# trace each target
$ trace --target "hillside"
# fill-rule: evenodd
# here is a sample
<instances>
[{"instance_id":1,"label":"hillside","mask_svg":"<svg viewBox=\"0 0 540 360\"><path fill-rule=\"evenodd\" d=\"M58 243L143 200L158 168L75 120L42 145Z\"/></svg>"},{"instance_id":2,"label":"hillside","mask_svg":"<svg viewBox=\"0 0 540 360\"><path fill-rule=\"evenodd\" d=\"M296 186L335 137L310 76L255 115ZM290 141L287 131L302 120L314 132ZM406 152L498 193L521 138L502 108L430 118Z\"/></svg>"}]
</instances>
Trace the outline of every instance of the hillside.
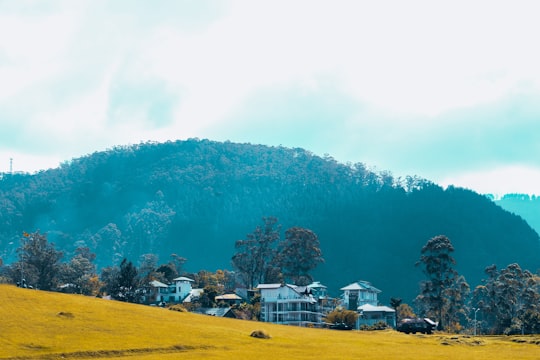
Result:
<instances>
[{"instance_id":1,"label":"hillside","mask_svg":"<svg viewBox=\"0 0 540 360\"><path fill-rule=\"evenodd\" d=\"M350 359L354 358L371 359L477 359L503 358L536 359L540 339L536 337L477 337L434 335L430 337L407 335L393 331L375 332L340 331L302 328L176 312L158 308L74 295L69 295L24 289L0 284L0 359L41 359L119 359L142 360L190 358L195 359L313 359L314 354L323 359ZM271 339L259 339L248 336L255 330L262 330L270 335Z\"/></svg>"},{"instance_id":2,"label":"hillside","mask_svg":"<svg viewBox=\"0 0 540 360\"><path fill-rule=\"evenodd\" d=\"M494 202L504 209L510 212L520 216L538 233L540 233L540 196L532 196L525 194L507 194Z\"/></svg>"},{"instance_id":3,"label":"hillside","mask_svg":"<svg viewBox=\"0 0 540 360\"><path fill-rule=\"evenodd\" d=\"M396 179L386 172L374 173L361 164L341 164L329 157L321 158L305 150L202 140L188 140L160 144L150 143L112 149L72 160L57 168L31 175L5 175L0 184L0 256L8 263L14 260L22 231L41 231L69 256L77 246L87 246L96 253L98 266L118 264L124 256L136 262L142 253L156 253L164 263L173 252L187 258L186 271L231 269L230 260L234 252L234 242L252 232L264 216L277 216L284 230L292 226L311 228L318 235L326 262L317 268L315 277L328 286L331 294L338 295L341 287L360 279L368 280L383 291L381 298L401 297L408 303L415 297L422 274L415 266L422 247L429 238L443 233L451 239L456 249L457 268L473 286L479 283L485 267L494 263L501 267L517 261L522 267L536 271L540 263L540 243L538 235L523 219L503 210L487 198L471 191L452 187L444 189L426 180L415 177Z\"/></svg>"}]
</instances>

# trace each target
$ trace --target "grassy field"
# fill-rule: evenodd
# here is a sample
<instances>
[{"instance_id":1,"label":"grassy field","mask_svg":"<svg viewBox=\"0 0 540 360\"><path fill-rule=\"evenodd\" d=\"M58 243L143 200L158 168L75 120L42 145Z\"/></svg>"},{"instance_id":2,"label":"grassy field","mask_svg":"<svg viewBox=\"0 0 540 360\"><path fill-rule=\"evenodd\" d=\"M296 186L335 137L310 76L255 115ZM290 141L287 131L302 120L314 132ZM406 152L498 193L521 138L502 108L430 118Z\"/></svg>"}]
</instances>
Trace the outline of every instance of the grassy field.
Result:
<instances>
[{"instance_id":1,"label":"grassy field","mask_svg":"<svg viewBox=\"0 0 540 360\"><path fill-rule=\"evenodd\" d=\"M131 359L311 359L430 359L540 359L540 337L472 337L441 334L427 335L407 335L393 331L367 332L301 328L213 317L75 295L69 295L18 288L0 284L0 359ZM270 335L271 339L258 339L249 336L253 330L262 330Z\"/></svg>"}]
</instances>

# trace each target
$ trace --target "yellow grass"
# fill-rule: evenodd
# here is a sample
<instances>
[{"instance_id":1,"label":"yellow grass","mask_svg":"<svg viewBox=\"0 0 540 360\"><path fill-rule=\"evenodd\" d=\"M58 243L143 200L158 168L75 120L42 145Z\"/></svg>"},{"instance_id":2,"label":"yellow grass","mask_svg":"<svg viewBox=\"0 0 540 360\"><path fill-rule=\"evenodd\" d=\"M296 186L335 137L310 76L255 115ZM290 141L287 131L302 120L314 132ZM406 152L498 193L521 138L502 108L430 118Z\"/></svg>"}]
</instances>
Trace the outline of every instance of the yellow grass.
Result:
<instances>
[{"instance_id":1,"label":"yellow grass","mask_svg":"<svg viewBox=\"0 0 540 360\"><path fill-rule=\"evenodd\" d=\"M213 317L81 296L45 292L0 285L0 359L146 359L329 359L431 359L540 359L540 337L469 337L439 334L431 335L407 335L393 331L373 332L343 331L301 328ZM264 330L272 339L257 339L249 336L253 330Z\"/></svg>"}]
</instances>

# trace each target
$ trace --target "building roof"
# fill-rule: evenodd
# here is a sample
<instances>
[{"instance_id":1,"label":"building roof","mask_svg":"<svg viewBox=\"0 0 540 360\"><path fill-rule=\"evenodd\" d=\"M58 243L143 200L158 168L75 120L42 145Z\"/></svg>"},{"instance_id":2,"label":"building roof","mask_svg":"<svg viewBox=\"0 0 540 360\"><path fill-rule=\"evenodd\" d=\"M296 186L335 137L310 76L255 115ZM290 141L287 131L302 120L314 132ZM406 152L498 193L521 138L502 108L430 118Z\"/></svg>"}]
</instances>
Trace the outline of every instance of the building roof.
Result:
<instances>
[{"instance_id":1,"label":"building roof","mask_svg":"<svg viewBox=\"0 0 540 360\"><path fill-rule=\"evenodd\" d=\"M165 284L161 282L156 280L153 280L148 283L153 287L162 288L168 288L168 285Z\"/></svg>"},{"instance_id":2,"label":"building roof","mask_svg":"<svg viewBox=\"0 0 540 360\"><path fill-rule=\"evenodd\" d=\"M307 287L316 289L317 288L322 288L326 289L327 287L323 285L318 281L312 283L308 285L307 286Z\"/></svg>"},{"instance_id":3,"label":"building roof","mask_svg":"<svg viewBox=\"0 0 540 360\"><path fill-rule=\"evenodd\" d=\"M362 290L375 292L376 293L381 293L382 291L376 288L366 281L358 281L340 289L341 290L343 291L348 290L357 290L362 291Z\"/></svg>"},{"instance_id":4,"label":"building roof","mask_svg":"<svg viewBox=\"0 0 540 360\"><path fill-rule=\"evenodd\" d=\"M203 314L213 316L222 317L226 315L231 309L230 307L227 307L223 308L200 308L193 311L196 313Z\"/></svg>"},{"instance_id":5,"label":"building roof","mask_svg":"<svg viewBox=\"0 0 540 360\"><path fill-rule=\"evenodd\" d=\"M261 284L257 285L256 289L276 289L281 287L283 285L279 283L273 283L271 284Z\"/></svg>"},{"instance_id":6,"label":"building roof","mask_svg":"<svg viewBox=\"0 0 540 360\"><path fill-rule=\"evenodd\" d=\"M217 296L215 298L216 302L218 300L242 300L242 298L236 294L225 294Z\"/></svg>"},{"instance_id":7,"label":"building roof","mask_svg":"<svg viewBox=\"0 0 540 360\"><path fill-rule=\"evenodd\" d=\"M363 305L358 307L358 310L364 312L395 312L395 310L394 309L387 306L376 306L369 304L365 304Z\"/></svg>"},{"instance_id":8,"label":"building roof","mask_svg":"<svg viewBox=\"0 0 540 360\"><path fill-rule=\"evenodd\" d=\"M190 303L194 298L198 298L199 297L204 293L204 289L199 288L197 289L192 289L188 295L183 301L185 303Z\"/></svg>"},{"instance_id":9,"label":"building roof","mask_svg":"<svg viewBox=\"0 0 540 360\"><path fill-rule=\"evenodd\" d=\"M194 280L186 277L178 277L172 280L175 281L185 281L194 282Z\"/></svg>"}]
</instances>

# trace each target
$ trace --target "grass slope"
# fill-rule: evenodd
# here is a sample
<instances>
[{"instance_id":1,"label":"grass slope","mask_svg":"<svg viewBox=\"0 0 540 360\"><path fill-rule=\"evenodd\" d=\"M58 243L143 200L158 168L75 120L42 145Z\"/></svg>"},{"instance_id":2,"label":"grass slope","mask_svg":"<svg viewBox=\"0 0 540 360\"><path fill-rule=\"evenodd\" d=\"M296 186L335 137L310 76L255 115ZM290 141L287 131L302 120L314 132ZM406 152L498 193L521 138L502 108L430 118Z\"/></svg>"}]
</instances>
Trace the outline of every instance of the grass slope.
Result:
<instances>
[{"instance_id":1,"label":"grass slope","mask_svg":"<svg viewBox=\"0 0 540 360\"><path fill-rule=\"evenodd\" d=\"M76 295L69 295L22 289L7 285L0 285L0 359L84 359L88 358L115 359L285 359L413 359L539 359L540 349L540 337L472 337L441 335L424 336L406 335L393 331L375 332L337 331L321 329L309 329L246 321L211 317ZM271 339L257 339L249 336L253 330L263 330L270 335Z\"/></svg>"}]
</instances>

